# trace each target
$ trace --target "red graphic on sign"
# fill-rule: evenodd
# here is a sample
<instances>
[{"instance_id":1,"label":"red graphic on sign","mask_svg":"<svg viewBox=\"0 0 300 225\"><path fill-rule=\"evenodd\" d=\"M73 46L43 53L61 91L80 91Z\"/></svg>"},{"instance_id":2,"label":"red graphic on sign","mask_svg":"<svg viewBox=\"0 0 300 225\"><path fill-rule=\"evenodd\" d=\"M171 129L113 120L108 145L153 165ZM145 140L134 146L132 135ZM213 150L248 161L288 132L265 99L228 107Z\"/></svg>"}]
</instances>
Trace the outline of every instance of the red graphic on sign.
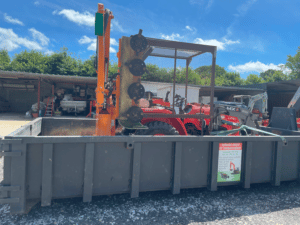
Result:
<instances>
[{"instance_id":1,"label":"red graphic on sign","mask_svg":"<svg viewBox=\"0 0 300 225\"><path fill-rule=\"evenodd\" d=\"M219 146L219 150L242 150L242 143L220 143Z\"/></svg>"}]
</instances>

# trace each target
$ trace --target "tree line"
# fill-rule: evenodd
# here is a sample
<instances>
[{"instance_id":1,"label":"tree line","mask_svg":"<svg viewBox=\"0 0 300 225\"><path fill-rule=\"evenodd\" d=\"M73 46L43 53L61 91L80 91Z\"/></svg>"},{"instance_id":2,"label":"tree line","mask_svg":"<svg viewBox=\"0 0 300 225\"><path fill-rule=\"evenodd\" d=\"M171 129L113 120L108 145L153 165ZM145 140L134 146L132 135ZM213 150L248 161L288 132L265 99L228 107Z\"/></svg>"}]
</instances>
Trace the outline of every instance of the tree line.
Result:
<instances>
[{"instance_id":1,"label":"tree line","mask_svg":"<svg viewBox=\"0 0 300 225\"><path fill-rule=\"evenodd\" d=\"M60 75L79 76L96 77L96 73L94 65L95 56L92 56L88 59L84 61L77 57L66 48L65 47L50 55L44 54L41 52L33 50L27 52L26 50L16 54L11 58L6 50L0 50L0 70L7 71L15 71L36 73ZM280 81L300 78L300 48L299 46L297 52L294 56L288 55L286 64L279 70L270 69L257 75L258 74L249 74L246 79L241 78L240 73L226 71L224 67L216 65L216 71L215 84L218 86L238 86ZM174 68L161 68L153 64L147 64L148 73L145 73L142 77L142 81L165 82L173 82ZM188 71L188 83L196 85L210 85L211 70L211 66L202 66L194 69L189 67ZM176 83L185 83L186 75L186 68L178 68L176 71ZM111 63L109 66L109 75L117 73L118 69L117 63ZM282 69L287 69L291 72L288 74L284 73Z\"/></svg>"}]
</instances>

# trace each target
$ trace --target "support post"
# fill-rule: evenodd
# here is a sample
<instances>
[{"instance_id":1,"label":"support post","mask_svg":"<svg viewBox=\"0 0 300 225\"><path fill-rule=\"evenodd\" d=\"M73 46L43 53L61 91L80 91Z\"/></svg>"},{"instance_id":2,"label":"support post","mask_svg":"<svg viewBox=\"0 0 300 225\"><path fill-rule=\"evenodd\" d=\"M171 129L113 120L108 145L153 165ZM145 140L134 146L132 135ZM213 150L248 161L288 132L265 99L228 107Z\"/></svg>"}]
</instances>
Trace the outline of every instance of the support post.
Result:
<instances>
[{"instance_id":1,"label":"support post","mask_svg":"<svg viewBox=\"0 0 300 225\"><path fill-rule=\"evenodd\" d=\"M97 102L96 107L96 136L111 136L111 115L105 110L103 110L105 101L104 90L105 92L105 81L106 77L105 70L105 42L104 19L104 12L105 14L104 5L99 3L98 4L98 9L97 13L102 14L99 18L100 20L95 22L99 24L102 23L101 26L101 32L97 34L97 72L97 79L96 98ZM97 21L97 17L96 15L96 19ZM100 19L101 16L102 19Z\"/></svg>"},{"instance_id":2,"label":"support post","mask_svg":"<svg viewBox=\"0 0 300 225\"><path fill-rule=\"evenodd\" d=\"M139 196L139 190L140 174L140 170L141 152L141 143L136 143L134 144L133 155L133 163L132 174L131 191L131 198L134 198Z\"/></svg>"},{"instance_id":3,"label":"support post","mask_svg":"<svg viewBox=\"0 0 300 225\"><path fill-rule=\"evenodd\" d=\"M39 78L38 81L38 112L39 114L40 106L40 96L41 82L41 78Z\"/></svg>"},{"instance_id":4,"label":"support post","mask_svg":"<svg viewBox=\"0 0 300 225\"><path fill-rule=\"evenodd\" d=\"M3 180L1 184L4 186L10 186L11 182L11 157L4 157L3 175ZM10 148L12 146L9 144L3 144L2 146L2 150L5 152L10 152ZM7 198L8 196L8 192L6 191L1 191L0 194L0 198Z\"/></svg>"},{"instance_id":5,"label":"support post","mask_svg":"<svg viewBox=\"0 0 300 225\"><path fill-rule=\"evenodd\" d=\"M173 177L173 181L172 192L174 194L178 194L180 193L181 181L181 167L182 151L182 147L183 143L181 142L176 142L175 144L174 161Z\"/></svg>"},{"instance_id":6,"label":"support post","mask_svg":"<svg viewBox=\"0 0 300 225\"><path fill-rule=\"evenodd\" d=\"M41 202L41 206L49 206L51 205L52 193L52 173L53 153L53 144L43 144L43 157L42 176L42 185Z\"/></svg>"},{"instance_id":7,"label":"support post","mask_svg":"<svg viewBox=\"0 0 300 225\"><path fill-rule=\"evenodd\" d=\"M209 131L212 131L212 125L214 121L214 97L215 81L215 69L216 61L217 47L215 47L215 51L212 54L212 68L211 83L211 87L210 104L210 117L211 119L210 124Z\"/></svg>"},{"instance_id":8,"label":"support post","mask_svg":"<svg viewBox=\"0 0 300 225\"><path fill-rule=\"evenodd\" d=\"M94 150L95 146L94 143L88 143L86 144L85 161L84 180L83 200L83 202L91 202L92 200L93 187L94 161Z\"/></svg>"},{"instance_id":9,"label":"support post","mask_svg":"<svg viewBox=\"0 0 300 225\"><path fill-rule=\"evenodd\" d=\"M272 185L276 186L280 186L281 175L282 159L282 154L283 142L281 141L277 141L279 142L275 142L275 155L273 165L273 172L272 181Z\"/></svg>"},{"instance_id":10,"label":"support post","mask_svg":"<svg viewBox=\"0 0 300 225\"><path fill-rule=\"evenodd\" d=\"M189 61L187 58L186 63L186 76L185 91L185 106L187 103L187 96L188 82L188 71L189 65Z\"/></svg>"},{"instance_id":11,"label":"support post","mask_svg":"<svg viewBox=\"0 0 300 225\"><path fill-rule=\"evenodd\" d=\"M11 203L10 208L11 213L14 214L21 214L26 213L26 157L27 145L25 144L12 144L11 148L12 152L17 152L21 151L21 156L17 157L11 157L11 180L10 185L13 186L20 186L20 191L12 191L10 195L11 199L15 199L15 203ZM15 198L19 198L18 202Z\"/></svg>"},{"instance_id":12,"label":"support post","mask_svg":"<svg viewBox=\"0 0 300 225\"><path fill-rule=\"evenodd\" d=\"M177 50L175 47L175 51L174 64L174 68L173 83L173 114L175 114L175 92L176 76L176 68L177 54Z\"/></svg>"},{"instance_id":13,"label":"support post","mask_svg":"<svg viewBox=\"0 0 300 225\"><path fill-rule=\"evenodd\" d=\"M211 150L210 165L209 171L210 171L208 186L208 189L211 191L217 191L217 181L218 165L219 147L219 142L212 142Z\"/></svg>"},{"instance_id":14,"label":"support post","mask_svg":"<svg viewBox=\"0 0 300 225\"><path fill-rule=\"evenodd\" d=\"M246 150L243 146L243 149L245 149L245 153L244 168L244 176L243 187L246 188L250 188L251 176L252 158L252 154L253 142L246 142ZM244 144L243 145L244 147Z\"/></svg>"}]
</instances>

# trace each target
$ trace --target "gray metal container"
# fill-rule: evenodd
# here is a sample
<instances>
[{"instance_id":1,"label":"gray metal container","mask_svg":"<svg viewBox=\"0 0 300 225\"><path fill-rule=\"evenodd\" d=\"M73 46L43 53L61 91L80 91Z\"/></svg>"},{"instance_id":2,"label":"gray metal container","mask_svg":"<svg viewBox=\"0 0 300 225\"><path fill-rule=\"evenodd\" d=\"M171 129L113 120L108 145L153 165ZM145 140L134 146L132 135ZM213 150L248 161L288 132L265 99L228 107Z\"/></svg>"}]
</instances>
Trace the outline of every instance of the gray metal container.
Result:
<instances>
[{"instance_id":1,"label":"gray metal container","mask_svg":"<svg viewBox=\"0 0 300 225\"><path fill-rule=\"evenodd\" d=\"M52 199L82 197L84 202L92 201L92 196L125 193L130 193L130 197L138 197L140 192L163 190L170 190L174 194L179 194L181 189L190 188L201 188L205 187L212 191L216 191L218 186L233 185L240 185L248 189L252 183L270 183L277 186L283 181L299 180L299 149L300 139L299 132L294 132L293 136L286 136L288 144L284 146L279 137L262 136L258 137L226 137L206 136L202 137L190 136L130 136L98 137L92 136L91 131L95 125L95 119L38 118L1 140L1 150L0 155L4 157L4 179L0 187L0 203L9 203L11 207L11 213L27 213L35 203L40 202L42 206L50 206ZM219 147L219 143L242 143L241 178L239 182L217 182ZM89 136L45 136L59 131L63 131L63 135L91 135Z\"/></svg>"}]
</instances>

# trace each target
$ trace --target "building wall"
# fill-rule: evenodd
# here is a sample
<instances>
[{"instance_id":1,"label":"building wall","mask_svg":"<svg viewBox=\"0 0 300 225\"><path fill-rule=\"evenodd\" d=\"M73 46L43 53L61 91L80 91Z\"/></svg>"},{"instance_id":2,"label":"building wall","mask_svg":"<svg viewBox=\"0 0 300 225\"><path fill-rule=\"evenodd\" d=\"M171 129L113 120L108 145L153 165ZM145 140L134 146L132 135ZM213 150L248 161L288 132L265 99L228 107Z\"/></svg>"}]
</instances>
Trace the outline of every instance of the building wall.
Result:
<instances>
[{"instance_id":1,"label":"building wall","mask_svg":"<svg viewBox=\"0 0 300 225\"><path fill-rule=\"evenodd\" d=\"M0 88L0 96L9 101L12 112L15 112L24 113L30 110L32 105L37 102L38 98L38 89L37 84L34 84L34 90L32 91L20 90L16 89ZM41 101L47 96L51 96L51 85L42 82L41 85Z\"/></svg>"},{"instance_id":2,"label":"building wall","mask_svg":"<svg viewBox=\"0 0 300 225\"><path fill-rule=\"evenodd\" d=\"M33 101L37 99L37 91L27 91L11 89L1 89L1 93L0 94L4 99L8 100L12 111L15 112L24 112L28 111L31 107Z\"/></svg>"},{"instance_id":3,"label":"building wall","mask_svg":"<svg viewBox=\"0 0 300 225\"><path fill-rule=\"evenodd\" d=\"M170 91L169 100L172 105L173 101L172 103L173 97L173 85L171 84L166 83L150 82L142 82L143 85L145 89L145 91L150 91L157 94L158 97L165 98L167 92ZM195 87L188 87L187 98L187 102L191 103L192 102L197 102L198 104L199 98L199 89L201 88ZM179 94L181 97L185 97L185 86L183 85L176 85L175 90L175 94Z\"/></svg>"}]
</instances>

